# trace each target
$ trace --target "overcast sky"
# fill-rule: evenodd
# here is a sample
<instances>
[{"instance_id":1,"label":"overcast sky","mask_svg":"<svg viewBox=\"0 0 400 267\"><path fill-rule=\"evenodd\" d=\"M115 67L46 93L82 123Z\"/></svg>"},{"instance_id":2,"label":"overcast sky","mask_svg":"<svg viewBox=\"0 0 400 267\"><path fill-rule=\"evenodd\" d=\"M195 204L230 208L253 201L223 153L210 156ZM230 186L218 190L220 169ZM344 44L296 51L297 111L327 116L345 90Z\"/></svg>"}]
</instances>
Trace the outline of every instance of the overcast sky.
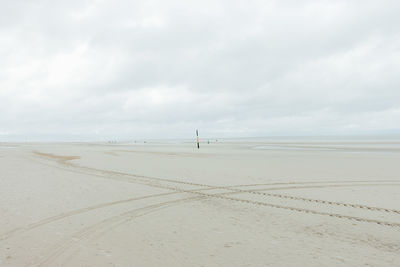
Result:
<instances>
[{"instance_id":1,"label":"overcast sky","mask_svg":"<svg viewBox=\"0 0 400 267\"><path fill-rule=\"evenodd\" d=\"M396 0L328 0L275 0L245 1L223 0L181 1L129 1L125 0L95 1L70 0L66 1L42 0L16 1L0 0L0 140L96 140L148 138L192 138L196 128L206 137L236 137L282 135L339 135L400 133L400 1Z\"/></svg>"}]
</instances>

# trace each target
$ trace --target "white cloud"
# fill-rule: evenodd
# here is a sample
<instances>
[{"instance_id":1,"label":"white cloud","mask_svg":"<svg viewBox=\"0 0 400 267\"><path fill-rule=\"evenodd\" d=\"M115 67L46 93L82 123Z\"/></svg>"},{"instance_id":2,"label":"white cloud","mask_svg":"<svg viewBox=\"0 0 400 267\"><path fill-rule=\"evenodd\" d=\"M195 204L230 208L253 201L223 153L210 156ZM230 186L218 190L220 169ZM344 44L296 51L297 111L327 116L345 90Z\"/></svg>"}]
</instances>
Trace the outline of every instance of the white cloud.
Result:
<instances>
[{"instance_id":1,"label":"white cloud","mask_svg":"<svg viewBox=\"0 0 400 267\"><path fill-rule=\"evenodd\" d=\"M398 1L319 1L315 0L295 1L167 1L42 1L17 1L3 3L0 14L0 132L3 138L15 136L33 136L38 139L76 139L129 138L184 137L192 134L194 128L200 128L209 135L222 136L258 136L272 134L296 135L311 134L339 134L400 132L400 96L398 70L400 66L400 18L397 13L400 7Z\"/></svg>"}]
</instances>

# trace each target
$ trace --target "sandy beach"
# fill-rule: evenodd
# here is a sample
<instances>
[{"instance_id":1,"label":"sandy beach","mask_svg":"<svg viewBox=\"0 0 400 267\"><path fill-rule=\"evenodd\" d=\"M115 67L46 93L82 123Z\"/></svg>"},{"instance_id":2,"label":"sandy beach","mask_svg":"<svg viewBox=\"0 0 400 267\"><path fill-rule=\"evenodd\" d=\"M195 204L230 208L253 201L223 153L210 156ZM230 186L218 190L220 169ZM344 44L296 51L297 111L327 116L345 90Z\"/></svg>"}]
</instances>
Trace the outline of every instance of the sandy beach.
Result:
<instances>
[{"instance_id":1,"label":"sandy beach","mask_svg":"<svg viewBox=\"0 0 400 267\"><path fill-rule=\"evenodd\" d=\"M209 144L203 142L198 150L194 143L155 143L0 143L0 266L400 266L400 142L380 140L342 141L214 141Z\"/></svg>"}]
</instances>

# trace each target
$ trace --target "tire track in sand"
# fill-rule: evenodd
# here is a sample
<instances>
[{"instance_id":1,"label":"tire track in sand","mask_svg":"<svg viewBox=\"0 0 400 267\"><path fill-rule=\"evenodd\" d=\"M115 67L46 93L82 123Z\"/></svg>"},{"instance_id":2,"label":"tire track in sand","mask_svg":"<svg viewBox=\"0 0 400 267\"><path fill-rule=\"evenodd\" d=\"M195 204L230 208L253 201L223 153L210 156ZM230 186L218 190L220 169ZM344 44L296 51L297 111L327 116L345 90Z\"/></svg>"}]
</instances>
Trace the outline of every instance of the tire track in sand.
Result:
<instances>
[{"instance_id":1,"label":"tire track in sand","mask_svg":"<svg viewBox=\"0 0 400 267\"><path fill-rule=\"evenodd\" d=\"M65 212L49 217L43 219L33 223L27 225L22 227L15 228L0 235L0 242L8 239L14 237L14 235L29 231L44 225L76 215L92 211L98 209L125 203L131 202L144 199L157 197L169 195L176 194L175 192L167 192L169 193L164 193L144 196L142 197L131 198L98 204L86 207Z\"/></svg>"},{"instance_id":2,"label":"tire track in sand","mask_svg":"<svg viewBox=\"0 0 400 267\"><path fill-rule=\"evenodd\" d=\"M235 189L231 187L216 186L212 186L204 184L190 182L186 182L177 180L139 175L130 174L117 171L103 170L77 165L70 162L69 161L71 157L61 156L34 151L34 153L45 158L56 159L58 162L71 168L77 169L87 174L94 174L101 177L107 176L107 178L121 177L130 178L129 181L140 184L181 192L189 193L211 197L217 197L222 198L221 194L207 194L180 188L176 186L166 185L165 183L180 184L202 187L213 189L228 190L232 191L235 193L242 193L261 194L272 197L276 197L284 199L291 199L306 202L312 202L320 204L329 205L342 206L366 210L373 210L383 212L391 212L399 214L399 211L376 207L372 207L364 205L328 201L303 198L298 198L281 194L275 194L261 193L254 190L249 190ZM225 199L235 201L250 203L295 211L341 218L352 220L360 221L395 227L399 227L400 223L394 223L372 219L368 219L359 217L333 213L323 212L307 209L287 206L264 202L248 200L244 200L239 198L231 198L224 197ZM322 185L325 186L344 186L348 185L332 184L334 185ZM314 186L318 188L322 186ZM279 189L287 189L282 187ZM164 182L163 184L159 182Z\"/></svg>"},{"instance_id":3,"label":"tire track in sand","mask_svg":"<svg viewBox=\"0 0 400 267\"><path fill-rule=\"evenodd\" d=\"M159 210L165 208L182 203L186 203L186 202L200 199L203 197L189 197L186 198L162 202L134 209L120 214L103 220L97 223L87 227L79 231L74 234L67 240L54 246L49 254L42 258L33 265L38 266L43 266L47 265L52 266L51 263L52 263L68 250L72 248L75 245L80 243L84 240L89 240L93 238L93 237L97 238L101 236L119 226L126 223L135 218L140 217Z\"/></svg>"},{"instance_id":4,"label":"tire track in sand","mask_svg":"<svg viewBox=\"0 0 400 267\"><path fill-rule=\"evenodd\" d=\"M231 192L215 194L210 194L196 191L192 191L199 197L192 197L158 203L128 211L104 220L100 222L85 228L75 234L67 241L57 244L53 249L53 251L39 262L39 266L50 264L76 244L80 244L80 242L92 240L100 237L106 233L128 222L137 217L146 215L147 213L158 211L161 207L165 208L179 203L186 203L189 201L211 198L215 198L257 205L265 206L269 207L318 215L322 215L355 221L395 227L400 227L400 224L371 219L367 219L359 217L323 212L318 211L272 204L263 202L244 199L230 197L225 195L233 193ZM139 211L143 211L143 214L135 214Z\"/></svg>"},{"instance_id":5,"label":"tire track in sand","mask_svg":"<svg viewBox=\"0 0 400 267\"><path fill-rule=\"evenodd\" d=\"M228 194L245 193L260 194L266 196L279 198L296 200L306 202L314 202L319 204L336 205L364 209L370 209L383 212L390 212L399 213L399 210L392 210L376 207L370 207L362 205L328 201L289 196L281 194L274 194L233 188L238 186L226 186L224 187L201 184L154 177L139 176L125 173L111 171L107 171L84 167L85 171L83 171L81 166L77 166L83 173L92 175L94 174L86 171L95 171L96 176L113 175L135 177L134 182L147 185L154 187L159 187L170 190L198 195L198 197L194 197L159 203L148 206L124 213L104 220L96 224L86 228L73 235L75 239L66 244L58 245L53 253L52 253L41 262L41 264L46 264L57 258L67 250L75 243L79 243L81 240L97 234L97 236L101 235L128 221L137 216L130 216L134 211L150 209L147 213L140 215L142 216L148 213L153 209L156 210L163 206L167 207L171 203L175 203L184 202L188 200L194 200L208 198L214 198L270 207L318 215L321 215L356 221L396 227L400 227L399 223L386 222L381 220L369 219L335 213L331 213L281 205L265 202L224 196ZM212 194L200 192L202 189L192 190L187 190L158 183L161 181L171 183L175 183L208 188L209 189L221 189L230 190L231 192ZM323 185L324 187L335 186L341 186L334 183L334 185ZM242 185L242 187L251 186L259 186L260 184L255 185ZM109 229L105 231L98 231L105 228ZM312 183L320 183L318 182L305 182L309 184ZM282 187L281 189L285 189L288 187ZM368 185L377 185L375 184L365 184ZM295 185L300 183L291 183ZM72 167L76 167L68 163ZM356 184L350 186L358 186ZM156 184L153 183L156 179Z\"/></svg>"}]
</instances>

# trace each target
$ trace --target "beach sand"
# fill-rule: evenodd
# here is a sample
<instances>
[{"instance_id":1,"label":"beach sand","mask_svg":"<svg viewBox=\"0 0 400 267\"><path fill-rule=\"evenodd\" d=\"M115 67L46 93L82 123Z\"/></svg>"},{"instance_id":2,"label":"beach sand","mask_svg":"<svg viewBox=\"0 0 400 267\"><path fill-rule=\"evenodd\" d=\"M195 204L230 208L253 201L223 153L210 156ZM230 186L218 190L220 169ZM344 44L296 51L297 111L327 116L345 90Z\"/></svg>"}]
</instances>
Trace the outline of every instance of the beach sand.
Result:
<instances>
[{"instance_id":1,"label":"beach sand","mask_svg":"<svg viewBox=\"0 0 400 267\"><path fill-rule=\"evenodd\" d=\"M200 149L193 143L127 143L123 144L95 143L0 143L0 266L366 266L400 266L400 143L393 141L257 141L243 141L200 143Z\"/></svg>"}]
</instances>

